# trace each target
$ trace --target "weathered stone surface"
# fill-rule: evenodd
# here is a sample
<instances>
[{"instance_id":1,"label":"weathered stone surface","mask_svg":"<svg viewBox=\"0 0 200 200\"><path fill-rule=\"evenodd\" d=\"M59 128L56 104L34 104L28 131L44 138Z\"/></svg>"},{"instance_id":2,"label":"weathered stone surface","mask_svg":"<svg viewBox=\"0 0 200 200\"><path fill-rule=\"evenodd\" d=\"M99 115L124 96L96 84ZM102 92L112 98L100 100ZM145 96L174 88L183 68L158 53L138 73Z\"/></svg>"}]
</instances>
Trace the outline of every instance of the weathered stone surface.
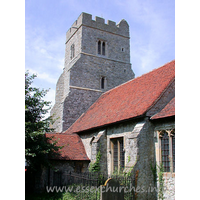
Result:
<instances>
[{"instance_id":1,"label":"weathered stone surface","mask_svg":"<svg viewBox=\"0 0 200 200\"><path fill-rule=\"evenodd\" d=\"M91 15L86 13L82 13L67 32L66 37L65 62L64 70L57 83L56 90L56 99L55 104L51 111L51 114L55 120L55 122L52 126L56 132L66 131L77 119L83 113L93 104L102 93L130 80L134 78L134 74L131 68L130 59L129 25L125 20L121 20L119 24L110 21L106 25L104 19L97 17L93 21ZM100 40L105 42L105 55L98 55L98 47L97 43ZM101 77L105 77L105 87L101 89ZM72 44L74 47L74 58L72 55Z\"/></svg>"}]
</instances>

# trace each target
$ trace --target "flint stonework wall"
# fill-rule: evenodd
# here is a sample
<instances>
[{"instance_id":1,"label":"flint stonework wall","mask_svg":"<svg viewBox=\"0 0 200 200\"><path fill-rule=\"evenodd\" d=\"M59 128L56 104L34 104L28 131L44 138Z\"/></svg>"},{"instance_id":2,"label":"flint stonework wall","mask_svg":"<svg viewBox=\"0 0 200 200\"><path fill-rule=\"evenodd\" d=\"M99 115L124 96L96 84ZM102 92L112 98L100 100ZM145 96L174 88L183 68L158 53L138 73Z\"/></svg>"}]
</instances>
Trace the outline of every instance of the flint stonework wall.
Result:
<instances>
[{"instance_id":1,"label":"flint stonework wall","mask_svg":"<svg viewBox=\"0 0 200 200\"><path fill-rule=\"evenodd\" d=\"M57 83L56 90L56 99L55 104L51 112L51 115L56 114L53 118L57 121L51 126L54 127L56 132L66 131L78 118L83 113L93 104L102 93L109 90L134 78L135 76L131 68L130 59L130 49L129 26L125 20L121 20L118 24L109 20L106 25L104 18L97 17L93 21L91 15L86 13L82 13L67 32L66 37L65 60L65 66L62 74ZM97 42L100 40L105 42L105 55L99 55L97 51ZM105 77L105 85L104 89L101 88L101 77ZM74 45L74 58L71 57L71 46Z\"/></svg>"},{"instance_id":2,"label":"flint stonework wall","mask_svg":"<svg viewBox=\"0 0 200 200\"><path fill-rule=\"evenodd\" d=\"M93 103L97 100L102 93L100 92L93 91L81 89L70 88L70 92L68 96L66 98L64 102L63 109L63 123L62 130L64 131L68 129Z\"/></svg>"}]
</instances>

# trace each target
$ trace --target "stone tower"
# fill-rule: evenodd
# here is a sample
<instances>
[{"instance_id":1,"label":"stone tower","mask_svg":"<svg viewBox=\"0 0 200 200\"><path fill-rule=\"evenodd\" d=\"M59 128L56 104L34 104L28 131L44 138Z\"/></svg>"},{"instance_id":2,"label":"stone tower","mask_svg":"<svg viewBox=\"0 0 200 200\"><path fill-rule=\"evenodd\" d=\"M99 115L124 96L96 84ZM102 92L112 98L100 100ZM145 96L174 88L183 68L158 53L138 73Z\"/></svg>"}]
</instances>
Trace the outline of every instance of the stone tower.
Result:
<instances>
[{"instance_id":1,"label":"stone tower","mask_svg":"<svg viewBox=\"0 0 200 200\"><path fill-rule=\"evenodd\" d=\"M131 68L130 59L130 48L129 25L123 18L116 26L115 22L108 20L107 24L105 24L105 19L97 17L92 21L92 15L86 13L82 13L67 32L66 35L65 65L63 72L59 78L56 87L56 91L55 104L51 111L51 114L56 121L53 125L56 132L61 132L66 130L97 100L102 93L134 78L134 74Z\"/></svg>"}]
</instances>

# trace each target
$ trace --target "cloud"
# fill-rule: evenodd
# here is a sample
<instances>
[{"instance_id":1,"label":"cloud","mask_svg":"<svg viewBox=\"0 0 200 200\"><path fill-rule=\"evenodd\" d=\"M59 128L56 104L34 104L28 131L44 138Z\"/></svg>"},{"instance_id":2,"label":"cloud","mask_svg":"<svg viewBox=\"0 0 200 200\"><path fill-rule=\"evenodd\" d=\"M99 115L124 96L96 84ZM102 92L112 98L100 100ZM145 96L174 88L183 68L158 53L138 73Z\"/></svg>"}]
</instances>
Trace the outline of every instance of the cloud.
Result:
<instances>
[{"instance_id":1,"label":"cloud","mask_svg":"<svg viewBox=\"0 0 200 200\"><path fill-rule=\"evenodd\" d=\"M164 2L158 1L153 2L148 0L141 1L137 0L130 1L128 0L124 0L122 4L120 0L115 0L125 8L121 8L127 10L128 21L130 26L131 41L131 63L136 67L132 69L136 71L136 76L147 72L164 64L164 62L168 62L174 59L174 49L173 45L175 45L174 37L175 33L175 29L173 25L175 22L173 13L174 5L173 1ZM167 57L170 53L170 58ZM134 65L137 64L137 66Z\"/></svg>"},{"instance_id":2,"label":"cloud","mask_svg":"<svg viewBox=\"0 0 200 200\"><path fill-rule=\"evenodd\" d=\"M40 72L36 70L32 69L29 69L30 74L36 74L38 79L40 79L47 82L54 84L56 84L57 80L56 78L50 77L52 76L48 73L44 72Z\"/></svg>"},{"instance_id":3,"label":"cloud","mask_svg":"<svg viewBox=\"0 0 200 200\"><path fill-rule=\"evenodd\" d=\"M44 98L45 101L51 101L51 103L52 101L51 106L53 106L55 102L55 90L51 89L50 89Z\"/></svg>"}]
</instances>

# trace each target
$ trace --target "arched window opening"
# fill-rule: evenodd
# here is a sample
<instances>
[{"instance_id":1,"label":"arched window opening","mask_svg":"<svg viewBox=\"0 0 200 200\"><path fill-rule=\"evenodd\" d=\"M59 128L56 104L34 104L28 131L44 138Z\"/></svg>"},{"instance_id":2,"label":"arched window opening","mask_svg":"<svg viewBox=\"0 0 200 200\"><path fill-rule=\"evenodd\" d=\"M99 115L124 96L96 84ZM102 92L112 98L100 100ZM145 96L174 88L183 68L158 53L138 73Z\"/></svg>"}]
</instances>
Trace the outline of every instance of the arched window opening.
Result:
<instances>
[{"instance_id":1,"label":"arched window opening","mask_svg":"<svg viewBox=\"0 0 200 200\"><path fill-rule=\"evenodd\" d=\"M170 168L169 153L169 137L167 133L167 132L164 131L160 136L161 138L161 148L162 162L164 169L165 172L170 172Z\"/></svg>"},{"instance_id":2,"label":"arched window opening","mask_svg":"<svg viewBox=\"0 0 200 200\"><path fill-rule=\"evenodd\" d=\"M105 42L103 42L102 45L102 55L105 55Z\"/></svg>"},{"instance_id":3,"label":"arched window opening","mask_svg":"<svg viewBox=\"0 0 200 200\"><path fill-rule=\"evenodd\" d=\"M106 54L106 42L104 41L98 40L97 45L97 53L98 55L102 55L105 56Z\"/></svg>"},{"instance_id":4,"label":"arched window opening","mask_svg":"<svg viewBox=\"0 0 200 200\"><path fill-rule=\"evenodd\" d=\"M101 54L101 41L98 41L98 54Z\"/></svg>"},{"instance_id":5,"label":"arched window opening","mask_svg":"<svg viewBox=\"0 0 200 200\"><path fill-rule=\"evenodd\" d=\"M101 77L101 89L105 89L105 77Z\"/></svg>"}]
</instances>

